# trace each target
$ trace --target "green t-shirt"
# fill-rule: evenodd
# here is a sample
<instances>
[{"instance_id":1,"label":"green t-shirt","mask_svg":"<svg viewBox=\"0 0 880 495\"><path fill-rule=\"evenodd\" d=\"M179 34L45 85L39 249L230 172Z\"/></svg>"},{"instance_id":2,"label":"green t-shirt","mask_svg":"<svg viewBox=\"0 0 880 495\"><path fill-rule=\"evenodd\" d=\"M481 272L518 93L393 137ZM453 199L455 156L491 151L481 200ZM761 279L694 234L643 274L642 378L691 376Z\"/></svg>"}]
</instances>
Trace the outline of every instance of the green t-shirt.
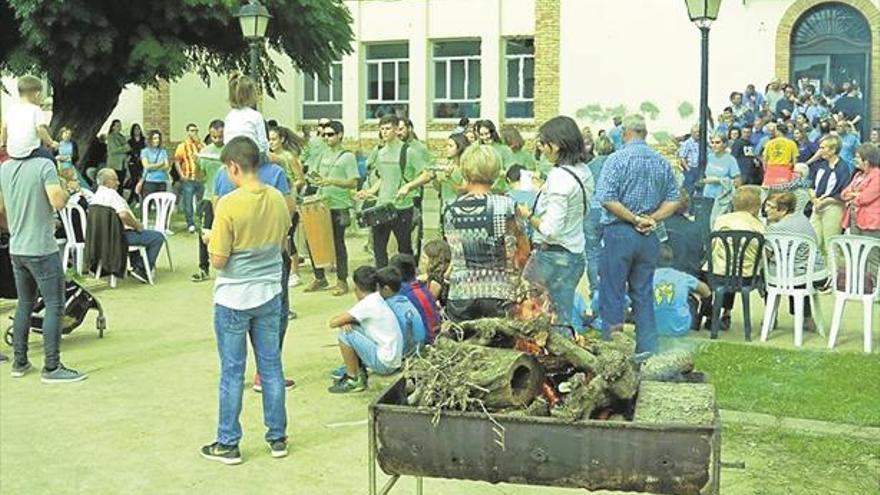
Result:
<instances>
[{"instance_id":1,"label":"green t-shirt","mask_svg":"<svg viewBox=\"0 0 880 495\"><path fill-rule=\"evenodd\" d=\"M209 144L202 148L197 155L200 169L203 175L205 187L204 199L209 200L215 196L214 185L217 172L223 167L223 163L219 160L223 148L214 144Z\"/></svg>"},{"instance_id":2,"label":"green t-shirt","mask_svg":"<svg viewBox=\"0 0 880 495\"><path fill-rule=\"evenodd\" d=\"M305 166L309 171L318 169L323 152L327 149L327 147L322 137L318 136L312 136L309 140L305 149L302 154L302 159Z\"/></svg>"},{"instance_id":3,"label":"green t-shirt","mask_svg":"<svg viewBox=\"0 0 880 495\"><path fill-rule=\"evenodd\" d=\"M450 173L437 173L437 179L440 184L440 193L442 201L444 205L448 204L455 200L460 194L454 186L463 186L465 182L460 166L455 166Z\"/></svg>"},{"instance_id":4,"label":"green t-shirt","mask_svg":"<svg viewBox=\"0 0 880 495\"><path fill-rule=\"evenodd\" d=\"M408 142L407 161L416 165L420 171L428 167L432 160L432 157L430 152L423 142L413 139ZM416 197L421 196L422 187L415 189L414 193Z\"/></svg>"},{"instance_id":5,"label":"green t-shirt","mask_svg":"<svg viewBox=\"0 0 880 495\"><path fill-rule=\"evenodd\" d=\"M425 166L416 160L408 160L404 168L404 174L401 178L400 156L402 143L397 141L392 144L387 144L377 151L375 163L375 169L381 181L378 196L377 204L383 204L392 203L396 209L407 209L413 206L414 191L401 198L397 198L397 192L402 185L411 181L420 174Z\"/></svg>"},{"instance_id":6,"label":"green t-shirt","mask_svg":"<svg viewBox=\"0 0 880 495\"><path fill-rule=\"evenodd\" d=\"M323 152L318 171L322 178L340 180L349 180L359 178L357 163L354 153L343 149L328 149ZM352 189L348 189L336 186L325 186L320 188L319 193L327 200L328 206L331 210L335 210L352 208L354 204L351 193Z\"/></svg>"},{"instance_id":7,"label":"green t-shirt","mask_svg":"<svg viewBox=\"0 0 880 495\"><path fill-rule=\"evenodd\" d=\"M502 168L502 172L506 172L511 165L515 163L512 150L506 145L499 143L493 143L492 147L498 152L501 159Z\"/></svg>"},{"instance_id":8,"label":"green t-shirt","mask_svg":"<svg viewBox=\"0 0 880 495\"><path fill-rule=\"evenodd\" d=\"M6 215L11 236L9 248L10 255L27 256L44 256L57 253L59 248L54 237L55 223L55 211L48 198L45 188L50 185L60 185L54 162L41 157L24 160L11 159L0 166L0 193L6 206Z\"/></svg>"},{"instance_id":9,"label":"green t-shirt","mask_svg":"<svg viewBox=\"0 0 880 495\"><path fill-rule=\"evenodd\" d=\"M528 152L524 149L520 149L520 150L516 152L512 152L512 164L517 164L522 166L528 170L532 171L536 171L536 163L533 154Z\"/></svg>"}]
</instances>

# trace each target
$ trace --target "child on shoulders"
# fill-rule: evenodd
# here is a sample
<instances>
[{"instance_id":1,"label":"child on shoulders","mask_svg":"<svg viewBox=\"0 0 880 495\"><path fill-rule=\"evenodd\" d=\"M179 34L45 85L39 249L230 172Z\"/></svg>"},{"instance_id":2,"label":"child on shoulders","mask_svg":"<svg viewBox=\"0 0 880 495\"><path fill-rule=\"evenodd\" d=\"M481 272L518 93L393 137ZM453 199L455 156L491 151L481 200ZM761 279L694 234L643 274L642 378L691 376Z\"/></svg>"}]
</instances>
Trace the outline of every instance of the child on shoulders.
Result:
<instances>
[{"instance_id":1,"label":"child on shoulders","mask_svg":"<svg viewBox=\"0 0 880 495\"><path fill-rule=\"evenodd\" d=\"M18 79L17 85L20 98L20 102L13 104L7 112L0 130L0 148L5 148L6 152L10 158L21 160L38 157L45 158L54 162L55 158L54 153L48 149L41 147L41 143L47 147L57 149L59 144L54 141L49 133L43 112L40 106L42 102L42 81L34 76L24 76Z\"/></svg>"}]
</instances>

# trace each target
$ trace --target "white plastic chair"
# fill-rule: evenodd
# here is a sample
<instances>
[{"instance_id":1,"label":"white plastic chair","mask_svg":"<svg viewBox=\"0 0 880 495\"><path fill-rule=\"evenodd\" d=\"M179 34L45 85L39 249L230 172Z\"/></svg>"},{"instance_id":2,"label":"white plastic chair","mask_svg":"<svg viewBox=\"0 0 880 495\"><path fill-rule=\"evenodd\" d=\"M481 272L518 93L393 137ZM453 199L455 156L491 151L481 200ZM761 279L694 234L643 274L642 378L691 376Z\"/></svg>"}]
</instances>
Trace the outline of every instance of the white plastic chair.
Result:
<instances>
[{"instance_id":1,"label":"white plastic chair","mask_svg":"<svg viewBox=\"0 0 880 495\"><path fill-rule=\"evenodd\" d=\"M864 339L864 352L870 353L872 349L873 311L873 304L880 299L880 265L874 275L874 286L872 291L868 292L865 287L869 276L869 260L872 255L880 257L880 240L871 237L851 235L840 235L829 238L829 257L831 258L832 284L835 294L835 305L828 345L829 349L833 349L839 332L846 301L853 300L861 301L863 305L864 317L863 323ZM844 263L845 281L841 281L842 291L838 284L838 256L843 258Z\"/></svg>"},{"instance_id":2,"label":"white plastic chair","mask_svg":"<svg viewBox=\"0 0 880 495\"><path fill-rule=\"evenodd\" d=\"M818 253L818 244L811 237L796 235L771 235L766 236L765 249L769 252L763 258L767 298L767 303L762 324L761 341L766 342L780 305L782 296L791 296L794 300L794 344L799 347L803 345L804 311L805 300L809 299L811 306L814 320L821 336L825 336L823 320L817 291L813 286L814 281L826 279L828 273L824 270L815 270L815 264ZM806 267L797 265L796 258L798 251L808 250Z\"/></svg>"},{"instance_id":3,"label":"white plastic chair","mask_svg":"<svg viewBox=\"0 0 880 495\"><path fill-rule=\"evenodd\" d=\"M176 201L176 194L168 192L156 192L145 197L142 204L142 222L145 229L152 229L161 232L164 238L164 246L171 271L174 271L174 268L168 240L172 216ZM151 224L149 215L152 208L156 211L156 215L155 219Z\"/></svg>"},{"instance_id":4,"label":"white plastic chair","mask_svg":"<svg viewBox=\"0 0 880 495\"><path fill-rule=\"evenodd\" d=\"M128 246L128 253L139 253L143 262L144 267L149 267L149 261L146 248L142 246ZM147 278L150 285L154 285L153 269L147 268L146 271ZM95 278L96 280L101 278L102 268L101 262L99 260L95 273ZM116 288L117 282L115 275L110 274L110 288ZM127 267L130 268L131 264L130 259L127 263Z\"/></svg>"},{"instance_id":5,"label":"white plastic chair","mask_svg":"<svg viewBox=\"0 0 880 495\"><path fill-rule=\"evenodd\" d=\"M65 271L72 256L78 274L82 276L83 272L85 241L79 242L77 239L74 219L74 215L78 216L82 232L83 238L85 238L87 226L87 217L83 208L75 203L68 203L65 208L59 211L65 233L66 240L63 247L62 261Z\"/></svg>"}]
</instances>

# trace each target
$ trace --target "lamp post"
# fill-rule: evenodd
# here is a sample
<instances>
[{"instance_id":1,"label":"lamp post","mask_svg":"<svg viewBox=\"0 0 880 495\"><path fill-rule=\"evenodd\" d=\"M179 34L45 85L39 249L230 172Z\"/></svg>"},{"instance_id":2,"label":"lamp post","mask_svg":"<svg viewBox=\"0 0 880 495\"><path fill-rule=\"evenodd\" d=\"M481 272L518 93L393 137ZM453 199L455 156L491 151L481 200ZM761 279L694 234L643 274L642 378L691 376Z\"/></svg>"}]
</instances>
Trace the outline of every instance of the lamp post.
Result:
<instances>
[{"instance_id":1,"label":"lamp post","mask_svg":"<svg viewBox=\"0 0 880 495\"><path fill-rule=\"evenodd\" d=\"M250 46L250 61L249 68L250 76L255 82L259 80L259 50L264 39L265 34L269 21L272 17L268 10L256 0L251 0L250 3L243 5L234 16L238 18L243 36L248 42Z\"/></svg>"},{"instance_id":2,"label":"lamp post","mask_svg":"<svg viewBox=\"0 0 880 495\"><path fill-rule=\"evenodd\" d=\"M709 36L710 26L717 18L721 0L685 0L690 20L701 30L701 69L700 92L700 107L699 126L700 130L699 159L698 165L701 179L705 173L707 164L708 114L708 68Z\"/></svg>"}]
</instances>

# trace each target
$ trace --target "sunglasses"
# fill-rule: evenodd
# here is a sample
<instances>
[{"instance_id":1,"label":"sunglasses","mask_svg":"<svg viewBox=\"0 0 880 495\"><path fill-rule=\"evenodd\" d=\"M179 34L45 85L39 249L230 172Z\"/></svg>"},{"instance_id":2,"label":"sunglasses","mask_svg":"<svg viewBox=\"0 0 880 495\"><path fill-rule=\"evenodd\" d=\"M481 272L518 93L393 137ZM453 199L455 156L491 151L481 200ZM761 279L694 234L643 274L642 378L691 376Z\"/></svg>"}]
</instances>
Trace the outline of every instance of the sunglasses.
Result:
<instances>
[{"instance_id":1,"label":"sunglasses","mask_svg":"<svg viewBox=\"0 0 880 495\"><path fill-rule=\"evenodd\" d=\"M723 141L711 141L711 144L724 144Z\"/></svg>"},{"instance_id":2,"label":"sunglasses","mask_svg":"<svg viewBox=\"0 0 880 495\"><path fill-rule=\"evenodd\" d=\"M324 137L332 137L336 135L336 133L334 132L326 132L321 135Z\"/></svg>"}]
</instances>

